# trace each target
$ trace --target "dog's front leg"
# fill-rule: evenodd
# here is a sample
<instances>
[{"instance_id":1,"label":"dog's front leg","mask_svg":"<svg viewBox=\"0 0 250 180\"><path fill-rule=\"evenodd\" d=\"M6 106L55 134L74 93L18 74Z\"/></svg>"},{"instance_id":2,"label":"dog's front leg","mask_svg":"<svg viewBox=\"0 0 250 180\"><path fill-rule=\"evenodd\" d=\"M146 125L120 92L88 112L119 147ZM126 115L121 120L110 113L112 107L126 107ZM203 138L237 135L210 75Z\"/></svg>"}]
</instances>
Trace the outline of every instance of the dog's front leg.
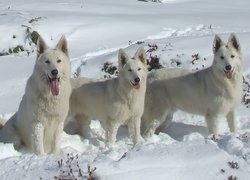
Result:
<instances>
[{"instance_id":1,"label":"dog's front leg","mask_svg":"<svg viewBox=\"0 0 250 180\"><path fill-rule=\"evenodd\" d=\"M162 123L161 119L163 118L159 117L161 118L155 118L152 120L145 124L143 125L147 128L144 129L143 136L145 138L149 138L154 135L156 130L160 125Z\"/></svg>"},{"instance_id":2,"label":"dog's front leg","mask_svg":"<svg viewBox=\"0 0 250 180\"><path fill-rule=\"evenodd\" d=\"M116 137L119 126L114 120L108 120L108 122L106 122L106 138L108 145L111 145L115 143L116 139Z\"/></svg>"},{"instance_id":3,"label":"dog's front leg","mask_svg":"<svg viewBox=\"0 0 250 180\"><path fill-rule=\"evenodd\" d=\"M44 140L44 126L40 123L34 123L32 126L32 151L36 154L41 155L45 154L44 149L43 138Z\"/></svg>"},{"instance_id":4,"label":"dog's front leg","mask_svg":"<svg viewBox=\"0 0 250 180\"><path fill-rule=\"evenodd\" d=\"M136 118L132 118L128 124L128 128L130 136L132 139L134 144L138 144L142 142L143 142L143 138L141 137L140 130L141 121L141 117L134 117Z\"/></svg>"},{"instance_id":5,"label":"dog's front leg","mask_svg":"<svg viewBox=\"0 0 250 180\"><path fill-rule=\"evenodd\" d=\"M55 133L54 144L51 146L53 146L52 151L52 153L57 154L61 153L60 152L60 147L61 137L63 132L64 122L60 122L57 128Z\"/></svg>"},{"instance_id":6,"label":"dog's front leg","mask_svg":"<svg viewBox=\"0 0 250 180\"><path fill-rule=\"evenodd\" d=\"M218 115L213 113L208 113L205 117L209 133L210 134L218 135Z\"/></svg>"},{"instance_id":7,"label":"dog's front leg","mask_svg":"<svg viewBox=\"0 0 250 180\"><path fill-rule=\"evenodd\" d=\"M172 123L173 117L173 111L172 113L171 111L166 114L168 115L164 115L163 118L165 118L165 122L164 120L163 122L156 130L156 134L159 134L161 132L167 132L167 127L168 129L171 123Z\"/></svg>"},{"instance_id":8,"label":"dog's front leg","mask_svg":"<svg viewBox=\"0 0 250 180\"><path fill-rule=\"evenodd\" d=\"M236 111L232 110L226 115L228 116L226 116L228 124L230 131L234 133L234 131L235 133L237 129L236 126L236 119L235 112Z\"/></svg>"},{"instance_id":9,"label":"dog's front leg","mask_svg":"<svg viewBox=\"0 0 250 180\"><path fill-rule=\"evenodd\" d=\"M79 114L75 116L75 121L76 121L78 126L76 132L77 133L85 138L91 138L90 121L89 117L83 114Z\"/></svg>"}]
</instances>

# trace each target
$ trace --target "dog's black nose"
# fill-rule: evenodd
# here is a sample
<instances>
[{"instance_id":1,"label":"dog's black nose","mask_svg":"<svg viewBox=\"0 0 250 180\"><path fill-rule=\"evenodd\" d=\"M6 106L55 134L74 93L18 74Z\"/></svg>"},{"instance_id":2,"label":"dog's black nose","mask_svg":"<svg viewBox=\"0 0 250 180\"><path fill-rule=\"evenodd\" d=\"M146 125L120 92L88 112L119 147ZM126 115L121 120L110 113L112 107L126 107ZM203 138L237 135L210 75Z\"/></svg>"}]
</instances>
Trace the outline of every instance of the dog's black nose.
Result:
<instances>
[{"instance_id":1,"label":"dog's black nose","mask_svg":"<svg viewBox=\"0 0 250 180\"><path fill-rule=\"evenodd\" d=\"M55 69L51 71L52 76L57 76L58 75L58 71L59 70Z\"/></svg>"},{"instance_id":2,"label":"dog's black nose","mask_svg":"<svg viewBox=\"0 0 250 180\"><path fill-rule=\"evenodd\" d=\"M138 77L134 79L135 83L139 83L140 82L140 78Z\"/></svg>"},{"instance_id":3,"label":"dog's black nose","mask_svg":"<svg viewBox=\"0 0 250 180\"><path fill-rule=\"evenodd\" d=\"M229 71L232 69L231 65L226 65L225 68L228 72Z\"/></svg>"}]
</instances>

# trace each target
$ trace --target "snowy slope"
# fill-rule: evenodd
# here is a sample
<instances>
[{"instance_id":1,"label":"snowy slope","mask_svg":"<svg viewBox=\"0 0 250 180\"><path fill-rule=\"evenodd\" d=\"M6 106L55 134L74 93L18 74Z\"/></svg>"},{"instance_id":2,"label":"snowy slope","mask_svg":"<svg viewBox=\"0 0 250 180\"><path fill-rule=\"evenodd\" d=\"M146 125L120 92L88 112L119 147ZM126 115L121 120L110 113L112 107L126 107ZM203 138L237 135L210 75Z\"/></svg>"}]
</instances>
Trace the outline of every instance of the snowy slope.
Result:
<instances>
[{"instance_id":1,"label":"snowy slope","mask_svg":"<svg viewBox=\"0 0 250 180\"><path fill-rule=\"evenodd\" d=\"M250 14L250 2L246 0L237 1L233 0L165 0L161 3L145 2L134 0L52 0L14 0L8 1L0 0L0 52L5 52L18 45L22 45L26 51L6 56L0 56L0 117L7 119L17 110L21 98L23 94L26 81L32 71L36 56L34 45L30 45L26 27L31 31L36 30L45 38L49 45L53 46L61 35L65 34L68 40L72 67L72 76L83 76L102 79L105 74L102 69L104 62L111 62L117 65L117 50L122 47L132 55L139 46L144 46L149 49L148 44L152 45L156 44L158 49L150 55L157 55L160 59L161 64L167 67L177 67L176 62L180 63L180 68L201 69L210 65L212 61L212 45L214 34L218 33L226 40L230 32L236 32L239 37L242 46L244 70L244 76L250 73L250 52L248 48L250 44L250 24L248 18ZM205 123L202 117L179 112L175 116L174 121L167 134L162 133L147 140L141 145L133 147L127 137L127 131L122 128L118 135L118 142L111 148L105 147L103 130L97 122L93 120L92 127L93 139L83 139L76 135L70 135L64 134L61 155L36 156L23 151L19 152L15 151L12 144L0 144L0 179L36 179L71 178L79 175L79 167L83 175L87 175L87 166L90 165L91 170L96 167L94 174L102 179L131 179L135 180L156 179L195 179L228 179L229 177L246 180L250 178L250 116L249 109L242 105L238 108L237 113L239 132L233 135L229 134L226 120L221 118L219 131L223 134L217 139L208 138ZM199 54L199 60L192 63L194 54ZM136 44L139 40L143 44Z\"/></svg>"}]
</instances>

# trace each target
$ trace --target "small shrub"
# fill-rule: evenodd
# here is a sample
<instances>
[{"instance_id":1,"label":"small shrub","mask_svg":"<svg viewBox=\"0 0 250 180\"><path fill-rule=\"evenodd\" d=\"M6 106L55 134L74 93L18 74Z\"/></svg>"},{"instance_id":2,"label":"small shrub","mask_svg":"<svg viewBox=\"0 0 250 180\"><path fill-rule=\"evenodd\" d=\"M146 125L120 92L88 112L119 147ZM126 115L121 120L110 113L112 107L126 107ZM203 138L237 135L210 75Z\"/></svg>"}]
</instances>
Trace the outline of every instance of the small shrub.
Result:
<instances>
[{"instance_id":1,"label":"small shrub","mask_svg":"<svg viewBox=\"0 0 250 180\"><path fill-rule=\"evenodd\" d=\"M139 45L144 43L144 41L138 41L135 43Z\"/></svg>"},{"instance_id":2,"label":"small shrub","mask_svg":"<svg viewBox=\"0 0 250 180\"><path fill-rule=\"evenodd\" d=\"M232 175L228 177L228 180L237 180L237 177Z\"/></svg>"},{"instance_id":3,"label":"small shrub","mask_svg":"<svg viewBox=\"0 0 250 180\"><path fill-rule=\"evenodd\" d=\"M40 20L44 19L46 17L34 17L36 18L32 18L32 19L27 22L29 23L34 23L39 21Z\"/></svg>"},{"instance_id":4,"label":"small shrub","mask_svg":"<svg viewBox=\"0 0 250 180\"><path fill-rule=\"evenodd\" d=\"M160 0L139 0L137 1L147 2L151 2L162 3L162 1Z\"/></svg>"},{"instance_id":5,"label":"small shrub","mask_svg":"<svg viewBox=\"0 0 250 180\"><path fill-rule=\"evenodd\" d=\"M239 164L237 162L231 161L232 162L228 162L229 167L233 169L239 169Z\"/></svg>"},{"instance_id":6,"label":"small shrub","mask_svg":"<svg viewBox=\"0 0 250 180\"><path fill-rule=\"evenodd\" d=\"M176 66L180 66L182 64L180 60L176 59L170 59L171 63L172 64L176 64Z\"/></svg>"},{"instance_id":7,"label":"small shrub","mask_svg":"<svg viewBox=\"0 0 250 180\"><path fill-rule=\"evenodd\" d=\"M248 108L249 108L250 100L250 76L249 74L244 77L243 78L243 91L242 104L246 106Z\"/></svg>"},{"instance_id":8,"label":"small shrub","mask_svg":"<svg viewBox=\"0 0 250 180\"><path fill-rule=\"evenodd\" d=\"M21 45L17 45L17 46L10 48L7 50L2 50L4 51L0 52L0 56L6 56L12 54L19 54L17 53L25 51L24 47Z\"/></svg>"},{"instance_id":9,"label":"small shrub","mask_svg":"<svg viewBox=\"0 0 250 180\"><path fill-rule=\"evenodd\" d=\"M152 57L151 53L149 59L147 59L148 71L150 71L154 69L159 69L163 67L160 63L160 60L158 56L157 55L153 56Z\"/></svg>"},{"instance_id":10,"label":"small shrub","mask_svg":"<svg viewBox=\"0 0 250 180\"><path fill-rule=\"evenodd\" d=\"M104 78L111 78L113 76L118 76L119 72L118 71L118 67L109 62L105 62L103 65L103 67L104 68L100 69L106 73L104 76Z\"/></svg>"},{"instance_id":11,"label":"small shrub","mask_svg":"<svg viewBox=\"0 0 250 180\"><path fill-rule=\"evenodd\" d=\"M152 52L157 51L158 47L156 44L148 44L149 49L145 52L147 53L147 52L151 53Z\"/></svg>"},{"instance_id":12,"label":"small shrub","mask_svg":"<svg viewBox=\"0 0 250 180\"><path fill-rule=\"evenodd\" d=\"M30 34L30 38L32 42L36 45L37 45L37 41L40 35L39 34L37 31L32 31Z\"/></svg>"},{"instance_id":13,"label":"small shrub","mask_svg":"<svg viewBox=\"0 0 250 180\"><path fill-rule=\"evenodd\" d=\"M92 170L91 168L88 164L88 173L87 174L89 175L85 176L83 176L87 178L87 180L95 180L98 178L94 177L95 176L94 173L96 171L96 167L95 166Z\"/></svg>"},{"instance_id":14,"label":"small shrub","mask_svg":"<svg viewBox=\"0 0 250 180\"><path fill-rule=\"evenodd\" d=\"M96 167L92 168L88 165L87 168L87 172L84 172L81 167L79 163L79 158L77 153L74 157L74 155L71 155L67 154L67 156L66 160L61 159L57 161L58 166L60 174L58 176L54 176L54 179L59 180L69 180L67 179L74 180L82 179L87 180L97 180L98 178L95 173L96 169Z\"/></svg>"},{"instance_id":15,"label":"small shrub","mask_svg":"<svg viewBox=\"0 0 250 180\"><path fill-rule=\"evenodd\" d=\"M31 44L37 44L38 37L40 36L38 32L37 31L33 31L32 28L35 24L35 22L39 22L37 21L47 18L45 17L35 17L28 21L31 25L21 25L21 27L25 28L24 31L25 31L25 35L23 38L23 43L20 44L14 47L10 47L9 49L4 49L0 52L0 56L4 56L12 54L17 54L21 52L27 52L27 56L28 55L33 52L34 52L34 46ZM11 36L13 40L17 38L17 37L15 34ZM28 40L28 44L26 43L27 41L25 40Z\"/></svg>"},{"instance_id":16,"label":"small shrub","mask_svg":"<svg viewBox=\"0 0 250 180\"><path fill-rule=\"evenodd\" d=\"M22 45L18 45L12 49L12 52L15 53L23 52L24 51L24 47Z\"/></svg>"},{"instance_id":17,"label":"small shrub","mask_svg":"<svg viewBox=\"0 0 250 180\"><path fill-rule=\"evenodd\" d=\"M225 173L225 170L223 169L220 170L221 173Z\"/></svg>"},{"instance_id":18,"label":"small shrub","mask_svg":"<svg viewBox=\"0 0 250 180\"><path fill-rule=\"evenodd\" d=\"M120 161L126 157L127 156L127 152L125 152L118 161Z\"/></svg>"},{"instance_id":19,"label":"small shrub","mask_svg":"<svg viewBox=\"0 0 250 180\"><path fill-rule=\"evenodd\" d=\"M1 53L0 51L0 56L4 56L9 55L9 53L4 51L2 51Z\"/></svg>"},{"instance_id":20,"label":"small shrub","mask_svg":"<svg viewBox=\"0 0 250 180\"><path fill-rule=\"evenodd\" d=\"M192 57L192 64L194 65L196 60L197 62L200 58L199 53L195 53L197 54L194 54L190 57Z\"/></svg>"}]
</instances>

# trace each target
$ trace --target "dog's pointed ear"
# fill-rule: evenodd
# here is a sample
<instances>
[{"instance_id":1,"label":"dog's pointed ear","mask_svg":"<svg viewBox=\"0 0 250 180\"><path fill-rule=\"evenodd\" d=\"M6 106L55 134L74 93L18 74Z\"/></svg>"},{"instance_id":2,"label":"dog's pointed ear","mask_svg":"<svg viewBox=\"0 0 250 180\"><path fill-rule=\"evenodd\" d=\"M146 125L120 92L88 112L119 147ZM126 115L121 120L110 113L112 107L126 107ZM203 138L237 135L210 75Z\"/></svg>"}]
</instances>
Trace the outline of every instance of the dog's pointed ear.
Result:
<instances>
[{"instance_id":1,"label":"dog's pointed ear","mask_svg":"<svg viewBox=\"0 0 250 180\"><path fill-rule=\"evenodd\" d=\"M213 51L215 54L224 43L220 37L218 37L220 36L216 34L214 40L213 47Z\"/></svg>"},{"instance_id":2,"label":"dog's pointed ear","mask_svg":"<svg viewBox=\"0 0 250 180\"><path fill-rule=\"evenodd\" d=\"M228 44L235 48L239 53L241 50L240 44L238 39L235 33L231 33L229 39L228 40Z\"/></svg>"},{"instance_id":3,"label":"dog's pointed ear","mask_svg":"<svg viewBox=\"0 0 250 180\"><path fill-rule=\"evenodd\" d=\"M119 61L119 66L122 67L126 64L129 58L129 57L125 51L125 50L121 48L120 50L119 48L119 53L118 57Z\"/></svg>"},{"instance_id":4,"label":"dog's pointed ear","mask_svg":"<svg viewBox=\"0 0 250 180\"><path fill-rule=\"evenodd\" d=\"M48 48L48 47L44 40L40 35L37 40L37 57L41 56L39 55L45 52L44 51Z\"/></svg>"},{"instance_id":5,"label":"dog's pointed ear","mask_svg":"<svg viewBox=\"0 0 250 180\"><path fill-rule=\"evenodd\" d=\"M62 51L63 52L68 56L70 56L68 54L68 50L67 41L65 35L63 35L60 39L56 46L56 48Z\"/></svg>"},{"instance_id":6,"label":"dog's pointed ear","mask_svg":"<svg viewBox=\"0 0 250 180\"><path fill-rule=\"evenodd\" d=\"M141 48L138 48L137 52L135 54L135 58L140 60L143 64L146 64L146 55L145 51L143 47L139 47Z\"/></svg>"}]
</instances>

